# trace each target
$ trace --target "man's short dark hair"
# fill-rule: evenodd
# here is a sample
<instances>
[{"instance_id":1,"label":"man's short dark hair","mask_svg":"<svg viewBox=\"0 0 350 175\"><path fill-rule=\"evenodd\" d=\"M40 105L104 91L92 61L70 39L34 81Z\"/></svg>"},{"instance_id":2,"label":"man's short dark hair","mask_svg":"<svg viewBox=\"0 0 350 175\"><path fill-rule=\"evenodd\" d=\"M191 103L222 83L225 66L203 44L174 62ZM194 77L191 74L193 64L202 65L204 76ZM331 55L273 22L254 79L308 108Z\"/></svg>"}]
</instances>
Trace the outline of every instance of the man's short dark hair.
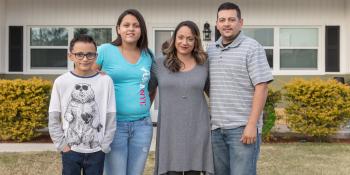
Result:
<instances>
[{"instance_id":1,"label":"man's short dark hair","mask_svg":"<svg viewBox=\"0 0 350 175\"><path fill-rule=\"evenodd\" d=\"M84 34L80 34L76 36L70 41L69 51L72 52L74 46L76 42L80 42L91 43L95 46L95 49L97 49L97 46L94 40L91 36Z\"/></svg>"},{"instance_id":2,"label":"man's short dark hair","mask_svg":"<svg viewBox=\"0 0 350 175\"><path fill-rule=\"evenodd\" d=\"M222 10L236 10L238 19L241 19L241 11L238 5L235 4L231 2L224 2L226 3L222 3L219 7L217 13L217 19L218 17L218 13Z\"/></svg>"}]
</instances>

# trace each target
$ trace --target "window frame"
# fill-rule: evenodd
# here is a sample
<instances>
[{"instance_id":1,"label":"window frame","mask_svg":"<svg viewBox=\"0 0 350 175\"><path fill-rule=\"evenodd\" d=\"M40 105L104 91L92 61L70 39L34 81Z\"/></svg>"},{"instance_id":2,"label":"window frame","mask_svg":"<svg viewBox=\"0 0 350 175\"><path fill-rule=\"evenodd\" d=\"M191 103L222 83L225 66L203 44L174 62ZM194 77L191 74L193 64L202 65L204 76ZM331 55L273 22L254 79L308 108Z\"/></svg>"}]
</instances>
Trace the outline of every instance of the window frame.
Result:
<instances>
[{"instance_id":1,"label":"window frame","mask_svg":"<svg viewBox=\"0 0 350 175\"><path fill-rule=\"evenodd\" d=\"M69 42L73 39L74 35L74 29L77 28L111 28L111 35L112 40L116 38L117 36L115 26L111 25L103 25L99 26L93 25L76 25L72 26L64 25L29 25L24 27L25 29L24 35L23 37L25 41L22 43L24 43L23 72L16 72L17 74L19 73L26 74L61 74L74 69L74 63L67 58L67 67L58 68L51 67L35 68L31 68L31 49L67 49L67 55L69 51ZM30 36L31 28L51 28L49 27L56 28L63 28L67 29L68 33L68 41L67 46L31 46L30 43ZM15 72L10 72L7 71L8 74L15 73Z\"/></svg>"},{"instance_id":2,"label":"window frame","mask_svg":"<svg viewBox=\"0 0 350 175\"><path fill-rule=\"evenodd\" d=\"M270 67L271 71L273 71L275 66L276 66L275 63L275 52L274 54L275 48L275 43L276 45L275 41L276 37L275 36L275 27L271 26L243 26L242 30L243 29L246 29L244 28L249 29L272 29L273 31L272 30L273 34L273 46L263 46L262 44L262 46L264 50L269 49L271 49L273 52L273 65L274 66Z\"/></svg>"},{"instance_id":3,"label":"window frame","mask_svg":"<svg viewBox=\"0 0 350 175\"><path fill-rule=\"evenodd\" d=\"M247 26L243 26L243 28L273 28L274 32L273 31L274 37L274 42L273 46L263 46L264 49L273 49L273 68L271 68L273 75L322 75L326 73L324 70L325 64L324 62L325 58L323 53L325 49L324 48L324 39L323 35L325 32L323 26L317 25L297 25L293 26L287 25L274 26L264 25L245 25ZM317 68L281 68L280 61L280 50L283 49L316 49L317 51ZM302 47L304 46L296 47L290 47L280 46L280 29L282 28L288 28L305 29L312 28L317 29L318 33L318 46L316 47Z\"/></svg>"}]
</instances>

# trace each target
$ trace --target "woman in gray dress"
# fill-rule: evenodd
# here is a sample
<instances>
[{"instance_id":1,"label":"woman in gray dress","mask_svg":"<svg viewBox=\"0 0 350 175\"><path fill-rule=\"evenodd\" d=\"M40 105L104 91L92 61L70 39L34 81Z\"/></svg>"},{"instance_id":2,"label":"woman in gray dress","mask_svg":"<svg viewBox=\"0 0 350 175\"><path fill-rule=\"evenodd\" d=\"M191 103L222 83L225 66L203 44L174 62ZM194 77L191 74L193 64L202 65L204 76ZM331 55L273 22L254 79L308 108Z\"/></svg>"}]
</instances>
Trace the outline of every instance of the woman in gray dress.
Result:
<instances>
[{"instance_id":1,"label":"woman in gray dress","mask_svg":"<svg viewBox=\"0 0 350 175\"><path fill-rule=\"evenodd\" d=\"M157 136L156 154L155 175L183 175L198 175L202 173L213 174L212 150L210 136L210 120L208 110L208 106L203 92L208 88L208 65L207 56L202 47L199 30L196 24L191 21L183 21L177 26L171 39L169 47L164 51L164 57L158 58L152 66L152 73L150 83L150 87L153 92L158 85L159 91L159 104Z\"/></svg>"}]
</instances>

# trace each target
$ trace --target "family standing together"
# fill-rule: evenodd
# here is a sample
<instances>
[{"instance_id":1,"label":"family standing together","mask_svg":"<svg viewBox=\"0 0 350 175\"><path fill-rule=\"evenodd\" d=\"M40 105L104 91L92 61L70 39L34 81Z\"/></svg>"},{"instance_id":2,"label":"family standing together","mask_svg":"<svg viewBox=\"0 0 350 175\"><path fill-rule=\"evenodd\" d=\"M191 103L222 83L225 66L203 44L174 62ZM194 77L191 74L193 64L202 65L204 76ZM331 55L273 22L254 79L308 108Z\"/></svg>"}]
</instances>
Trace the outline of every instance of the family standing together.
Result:
<instances>
[{"instance_id":1,"label":"family standing together","mask_svg":"<svg viewBox=\"0 0 350 175\"><path fill-rule=\"evenodd\" d=\"M199 27L193 21L183 21L177 25L172 36L163 47L163 56L155 58L149 47L145 20L139 11L132 9L125 10L119 17L116 25L117 39L110 43L103 44L97 48L93 39L86 35L79 35L70 42L68 58L74 62L74 70L63 74L55 80L50 101L49 114L49 129L52 140L62 156L62 175L77 175L81 173L88 175L142 175L144 170L153 134L153 127L150 115L150 108L158 88L159 104L154 175L199 175L203 174L228 175L255 175L260 146L262 121L262 112L267 96L267 84L273 80L263 47L256 41L244 35L242 31L243 21L239 7L233 3L227 2L220 5L217 12L216 27L222 36L214 43L210 43L205 52L202 46ZM209 96L209 106L205 97Z\"/></svg>"}]
</instances>

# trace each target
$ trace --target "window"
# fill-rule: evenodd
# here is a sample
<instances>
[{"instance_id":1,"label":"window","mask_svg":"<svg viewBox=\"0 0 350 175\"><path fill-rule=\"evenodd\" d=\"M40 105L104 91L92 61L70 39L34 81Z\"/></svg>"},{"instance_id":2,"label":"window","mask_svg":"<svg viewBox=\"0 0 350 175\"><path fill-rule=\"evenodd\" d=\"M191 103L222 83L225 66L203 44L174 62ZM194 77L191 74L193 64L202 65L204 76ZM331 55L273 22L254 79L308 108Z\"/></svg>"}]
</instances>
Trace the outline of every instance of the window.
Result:
<instances>
[{"instance_id":1,"label":"window","mask_svg":"<svg viewBox=\"0 0 350 175\"><path fill-rule=\"evenodd\" d=\"M266 54L268 62L271 68L273 68L273 55L274 37L274 29L272 28L244 28L243 30L244 34L256 40L264 47Z\"/></svg>"},{"instance_id":2,"label":"window","mask_svg":"<svg viewBox=\"0 0 350 175\"><path fill-rule=\"evenodd\" d=\"M69 51L69 43L71 39L79 34L85 34L89 35L94 38L97 45L98 46L104 43L112 42L112 27L71 27L30 27L28 32L29 36L28 41L29 48L27 52L27 59L29 63L26 70L32 73L61 73L73 67L73 63L67 59L67 54Z\"/></svg>"},{"instance_id":3,"label":"window","mask_svg":"<svg viewBox=\"0 0 350 175\"><path fill-rule=\"evenodd\" d=\"M104 43L111 42L112 40L112 29L110 28L75 28L74 31L74 36L76 36L79 34L86 34L94 38L95 41L98 46Z\"/></svg>"},{"instance_id":4,"label":"window","mask_svg":"<svg viewBox=\"0 0 350 175\"><path fill-rule=\"evenodd\" d=\"M279 37L280 49L280 69L317 69L318 47L318 29L314 28L281 28Z\"/></svg>"},{"instance_id":5,"label":"window","mask_svg":"<svg viewBox=\"0 0 350 175\"><path fill-rule=\"evenodd\" d=\"M30 69L57 68L55 69L63 68L67 68L67 58L68 36L68 31L66 28L40 27L35 27L30 29Z\"/></svg>"},{"instance_id":6,"label":"window","mask_svg":"<svg viewBox=\"0 0 350 175\"><path fill-rule=\"evenodd\" d=\"M299 70L316 71L320 70L319 64L319 53L320 49L319 38L319 27L257 27L247 26L246 28L242 29L245 35L255 39L264 47L268 61L270 66L274 72L283 72L288 71L288 74L295 70ZM275 63L275 67L273 66Z\"/></svg>"}]
</instances>

